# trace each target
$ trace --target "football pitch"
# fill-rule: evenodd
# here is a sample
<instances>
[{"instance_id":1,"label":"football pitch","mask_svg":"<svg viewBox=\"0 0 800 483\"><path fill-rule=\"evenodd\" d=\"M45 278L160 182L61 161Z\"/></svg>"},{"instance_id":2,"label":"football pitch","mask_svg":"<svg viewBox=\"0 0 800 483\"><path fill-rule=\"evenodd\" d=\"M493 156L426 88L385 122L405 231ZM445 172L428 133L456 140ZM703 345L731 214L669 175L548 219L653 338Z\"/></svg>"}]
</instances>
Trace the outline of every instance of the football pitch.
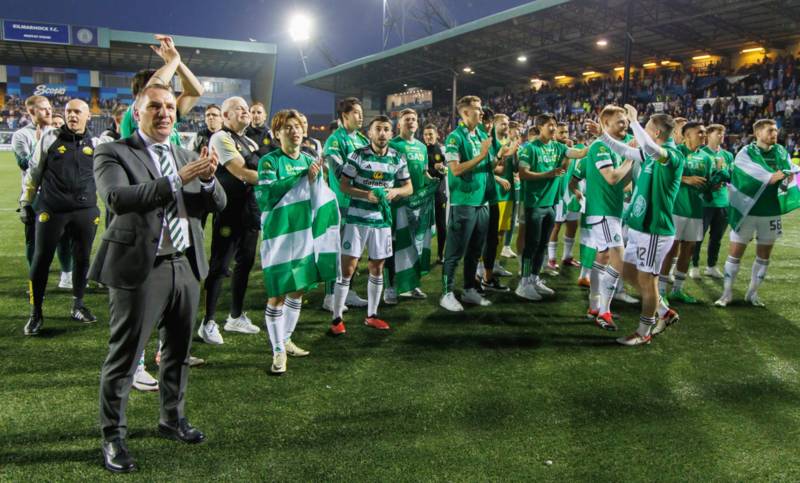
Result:
<instances>
[{"instance_id":1,"label":"football pitch","mask_svg":"<svg viewBox=\"0 0 800 483\"><path fill-rule=\"evenodd\" d=\"M495 305L452 315L439 308L440 266L423 281L429 299L381 307L381 316L393 326L388 334L363 327L364 308L345 313L349 333L340 339L325 335L330 316L321 310L321 289L307 295L294 340L312 353L308 358L288 360L288 372L280 378L267 375L272 356L266 334L250 335L224 333L225 345L213 347L196 341L191 352L209 363L192 371L187 394L187 418L207 435L207 443L190 447L157 436L158 394L132 391L128 407L129 447L141 470L124 478L139 481L708 481L800 481L800 308L797 294L800 251L800 214L784 219L784 235L774 251L767 278L759 291L767 309L752 308L742 301L755 252L748 247L735 292L736 302L726 309L712 307L722 283L706 278L687 281L687 291L703 301L697 306L676 305L682 320L647 346L626 349L613 341L620 333L603 332L584 318L586 292L575 285L577 271L568 271L547 280L558 296L538 303L523 302L512 294L490 295ZM71 293L57 289L58 263L54 261L44 307L45 325L39 337L24 337L22 329L28 317L23 229L15 211L20 172L9 153L0 153L0 462L0 481L95 481L113 478L102 466L98 414L99 369L106 354L108 309L105 291L90 289L86 301L100 321L85 325L69 320ZM252 273L246 306L253 322L263 327L264 289L258 265ZM614 304L621 317L621 334L636 329L639 307ZM147 349L147 369L156 376L154 336ZM227 281L217 316L224 319L230 301ZM364 271L353 283L359 295L366 296ZM504 266L516 273L516 261L502 259ZM516 278L503 282L516 287Z\"/></svg>"}]
</instances>

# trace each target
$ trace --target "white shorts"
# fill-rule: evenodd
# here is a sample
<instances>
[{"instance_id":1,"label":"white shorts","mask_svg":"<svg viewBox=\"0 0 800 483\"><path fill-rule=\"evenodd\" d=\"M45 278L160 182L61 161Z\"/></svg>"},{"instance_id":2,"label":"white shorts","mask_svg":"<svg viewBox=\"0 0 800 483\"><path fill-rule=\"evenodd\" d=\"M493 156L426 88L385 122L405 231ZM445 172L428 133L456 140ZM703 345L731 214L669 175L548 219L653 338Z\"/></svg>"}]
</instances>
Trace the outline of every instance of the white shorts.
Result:
<instances>
[{"instance_id":1,"label":"white shorts","mask_svg":"<svg viewBox=\"0 0 800 483\"><path fill-rule=\"evenodd\" d=\"M598 252L604 252L610 248L619 247L624 247L624 241L622 231L621 219L616 217L605 217L593 216L586 219L589 226L594 246Z\"/></svg>"},{"instance_id":2,"label":"white shorts","mask_svg":"<svg viewBox=\"0 0 800 483\"><path fill-rule=\"evenodd\" d=\"M365 247L367 247L368 257L373 260L383 260L391 257L393 253L391 228L387 227L379 228L347 223L344 227L342 235L342 241L341 254L351 256L356 258L360 258Z\"/></svg>"},{"instance_id":3,"label":"white shorts","mask_svg":"<svg viewBox=\"0 0 800 483\"><path fill-rule=\"evenodd\" d=\"M588 248L595 249L595 247L590 228L585 228L581 227L579 232L580 236L580 244Z\"/></svg>"},{"instance_id":4,"label":"white shorts","mask_svg":"<svg viewBox=\"0 0 800 483\"><path fill-rule=\"evenodd\" d=\"M633 229L629 229L628 242L624 252L624 262L632 264L636 266L638 271L648 273L655 275L659 275L664 260L673 245L674 237L672 236L654 235L637 231Z\"/></svg>"},{"instance_id":5,"label":"white shorts","mask_svg":"<svg viewBox=\"0 0 800 483\"><path fill-rule=\"evenodd\" d=\"M699 242L703 240L703 220L700 218L688 218L676 215L673 215L673 222L675 226L675 240L680 241Z\"/></svg>"},{"instance_id":6,"label":"white shorts","mask_svg":"<svg viewBox=\"0 0 800 483\"><path fill-rule=\"evenodd\" d=\"M757 244L768 245L772 245L782 234L782 224L780 216L747 216L742 219L739 227L737 231L730 230L730 241L735 243L746 244L752 240L755 234Z\"/></svg>"},{"instance_id":7,"label":"white shorts","mask_svg":"<svg viewBox=\"0 0 800 483\"><path fill-rule=\"evenodd\" d=\"M580 220L581 213L567 210L567 203L562 200L555 206L555 223L563 223L567 221L575 221Z\"/></svg>"}]
</instances>

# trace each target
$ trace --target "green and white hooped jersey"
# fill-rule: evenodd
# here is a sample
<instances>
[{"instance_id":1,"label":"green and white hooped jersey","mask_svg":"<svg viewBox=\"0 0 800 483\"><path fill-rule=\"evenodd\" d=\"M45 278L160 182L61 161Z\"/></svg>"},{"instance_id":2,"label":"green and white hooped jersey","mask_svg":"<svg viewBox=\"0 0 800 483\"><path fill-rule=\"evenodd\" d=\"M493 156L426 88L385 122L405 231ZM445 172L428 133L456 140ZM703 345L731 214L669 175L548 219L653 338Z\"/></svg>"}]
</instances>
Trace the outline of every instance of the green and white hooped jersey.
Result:
<instances>
[{"instance_id":1,"label":"green and white hooped jersey","mask_svg":"<svg viewBox=\"0 0 800 483\"><path fill-rule=\"evenodd\" d=\"M354 188L371 191L380 188L388 190L411 178L405 160L393 148L387 148L387 152L383 155L378 154L373 151L371 145L357 150L350 154L342 170L342 176L352 179ZM346 223L376 227L389 227L392 225L384 220L380 205L361 198L351 198L346 217Z\"/></svg>"}]
</instances>

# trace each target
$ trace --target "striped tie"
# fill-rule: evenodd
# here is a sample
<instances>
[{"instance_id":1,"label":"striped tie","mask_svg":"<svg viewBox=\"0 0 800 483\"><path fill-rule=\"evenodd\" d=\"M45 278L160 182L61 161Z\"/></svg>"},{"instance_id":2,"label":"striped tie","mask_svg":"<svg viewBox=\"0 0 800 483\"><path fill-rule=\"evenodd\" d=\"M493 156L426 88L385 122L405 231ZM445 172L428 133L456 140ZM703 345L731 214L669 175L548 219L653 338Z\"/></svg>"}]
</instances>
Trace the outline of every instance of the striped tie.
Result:
<instances>
[{"instance_id":1,"label":"striped tie","mask_svg":"<svg viewBox=\"0 0 800 483\"><path fill-rule=\"evenodd\" d=\"M188 236L179 220L178 211L177 200L174 200L165 207L165 217L171 242L175 249L180 252L185 251L188 247ZM162 176L170 176L176 173L168 156L169 146L161 144L155 144L153 147L159 155L159 164Z\"/></svg>"}]
</instances>

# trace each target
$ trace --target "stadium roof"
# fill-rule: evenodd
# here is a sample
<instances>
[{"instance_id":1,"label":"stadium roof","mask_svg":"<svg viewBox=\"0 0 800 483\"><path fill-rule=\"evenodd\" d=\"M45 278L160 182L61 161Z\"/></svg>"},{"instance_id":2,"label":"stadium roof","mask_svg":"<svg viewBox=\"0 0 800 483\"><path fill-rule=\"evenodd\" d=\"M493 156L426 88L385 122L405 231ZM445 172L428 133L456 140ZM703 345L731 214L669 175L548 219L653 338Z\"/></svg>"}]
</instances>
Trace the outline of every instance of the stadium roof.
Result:
<instances>
[{"instance_id":1,"label":"stadium roof","mask_svg":"<svg viewBox=\"0 0 800 483\"><path fill-rule=\"evenodd\" d=\"M91 45L80 45L21 41L4 39L0 41L0 58L3 64L47 66L130 72L145 68L156 68L164 63L148 46L155 45L153 34L91 27L97 38ZM277 50L274 44L203 38L175 35L174 40L183 61L196 75L245 79L254 79L263 74L265 65L273 70ZM79 27L72 26L73 31Z\"/></svg>"},{"instance_id":2,"label":"stadium roof","mask_svg":"<svg viewBox=\"0 0 800 483\"><path fill-rule=\"evenodd\" d=\"M538 0L385 51L371 55L298 79L295 83L343 95L386 94L403 91L405 85L443 92L452 86L454 74L458 74L459 92L481 92L491 87L527 82L534 77L550 77L560 74L579 76L586 71L607 72L623 64L628 0ZM644 62L680 59L704 53L725 55L736 52L746 43L767 47L784 47L800 36L800 9L793 0L637 0L633 5L631 21L633 41L632 66L640 66ZM601 37L609 42L605 48L599 48L596 43ZM462 69L469 66L474 73L464 73ZM523 62L516 60L522 54L528 59Z\"/></svg>"}]
</instances>

